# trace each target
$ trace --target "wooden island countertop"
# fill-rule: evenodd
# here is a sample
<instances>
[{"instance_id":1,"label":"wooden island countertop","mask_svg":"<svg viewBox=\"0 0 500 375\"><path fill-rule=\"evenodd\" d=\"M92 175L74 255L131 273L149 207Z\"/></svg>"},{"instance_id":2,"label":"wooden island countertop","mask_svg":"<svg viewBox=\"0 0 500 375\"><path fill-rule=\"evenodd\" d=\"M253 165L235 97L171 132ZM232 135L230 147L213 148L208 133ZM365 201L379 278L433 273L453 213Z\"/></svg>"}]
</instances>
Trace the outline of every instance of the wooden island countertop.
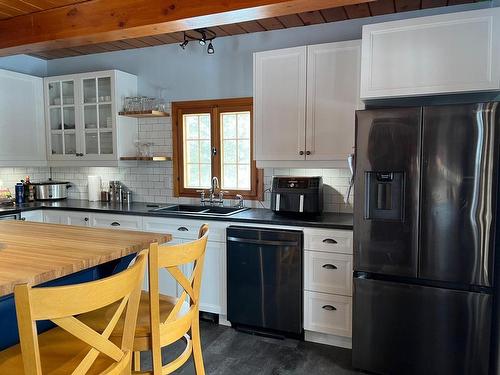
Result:
<instances>
[{"instance_id":1,"label":"wooden island countertop","mask_svg":"<svg viewBox=\"0 0 500 375\"><path fill-rule=\"evenodd\" d=\"M163 234L111 229L90 228L56 224L38 223L18 221L0 221L0 298L13 292L14 286L21 283L40 284L117 259L149 247L150 242L166 243L172 239L171 234Z\"/></svg>"}]
</instances>

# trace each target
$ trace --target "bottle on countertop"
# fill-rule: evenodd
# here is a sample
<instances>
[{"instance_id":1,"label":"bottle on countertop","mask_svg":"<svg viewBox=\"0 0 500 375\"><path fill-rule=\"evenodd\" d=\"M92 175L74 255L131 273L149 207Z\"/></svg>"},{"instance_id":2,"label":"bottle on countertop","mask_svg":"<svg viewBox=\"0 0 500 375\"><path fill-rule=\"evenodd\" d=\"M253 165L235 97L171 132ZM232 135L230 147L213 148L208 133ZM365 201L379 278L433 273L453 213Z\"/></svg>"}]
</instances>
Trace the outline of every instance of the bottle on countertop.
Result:
<instances>
[{"instance_id":1,"label":"bottle on countertop","mask_svg":"<svg viewBox=\"0 0 500 375\"><path fill-rule=\"evenodd\" d=\"M31 202L35 200L35 186L31 183L30 178L30 176L26 176L26 178L23 184L24 184L24 192L25 202Z\"/></svg>"},{"instance_id":2,"label":"bottle on countertop","mask_svg":"<svg viewBox=\"0 0 500 375\"><path fill-rule=\"evenodd\" d=\"M15 189L16 201L17 204L21 204L25 202L24 189L24 181L21 181L15 185Z\"/></svg>"}]
</instances>

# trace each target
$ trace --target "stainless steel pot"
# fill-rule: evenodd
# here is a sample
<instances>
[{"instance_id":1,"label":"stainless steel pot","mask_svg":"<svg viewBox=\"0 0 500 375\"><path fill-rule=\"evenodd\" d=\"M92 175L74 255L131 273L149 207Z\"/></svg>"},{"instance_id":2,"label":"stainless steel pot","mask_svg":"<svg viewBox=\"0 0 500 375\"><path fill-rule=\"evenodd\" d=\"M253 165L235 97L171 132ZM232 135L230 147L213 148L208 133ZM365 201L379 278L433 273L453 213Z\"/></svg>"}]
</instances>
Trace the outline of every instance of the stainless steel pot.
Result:
<instances>
[{"instance_id":1,"label":"stainless steel pot","mask_svg":"<svg viewBox=\"0 0 500 375\"><path fill-rule=\"evenodd\" d=\"M37 183L33 184L35 185L36 200L56 200L65 199L68 197L67 193L67 189L71 186L69 182L61 182L49 180L49 181Z\"/></svg>"}]
</instances>

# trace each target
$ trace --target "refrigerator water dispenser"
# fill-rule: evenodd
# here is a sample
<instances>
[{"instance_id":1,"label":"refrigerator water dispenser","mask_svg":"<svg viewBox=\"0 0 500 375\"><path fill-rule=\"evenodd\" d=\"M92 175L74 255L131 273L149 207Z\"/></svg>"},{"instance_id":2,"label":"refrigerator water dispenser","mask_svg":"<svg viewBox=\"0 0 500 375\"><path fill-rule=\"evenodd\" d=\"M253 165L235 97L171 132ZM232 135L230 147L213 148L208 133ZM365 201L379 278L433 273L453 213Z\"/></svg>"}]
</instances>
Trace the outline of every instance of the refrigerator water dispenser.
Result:
<instances>
[{"instance_id":1,"label":"refrigerator water dispenser","mask_svg":"<svg viewBox=\"0 0 500 375\"><path fill-rule=\"evenodd\" d=\"M365 219L372 220L386 220L403 221L404 217L404 172L380 172L370 171L365 173Z\"/></svg>"}]
</instances>

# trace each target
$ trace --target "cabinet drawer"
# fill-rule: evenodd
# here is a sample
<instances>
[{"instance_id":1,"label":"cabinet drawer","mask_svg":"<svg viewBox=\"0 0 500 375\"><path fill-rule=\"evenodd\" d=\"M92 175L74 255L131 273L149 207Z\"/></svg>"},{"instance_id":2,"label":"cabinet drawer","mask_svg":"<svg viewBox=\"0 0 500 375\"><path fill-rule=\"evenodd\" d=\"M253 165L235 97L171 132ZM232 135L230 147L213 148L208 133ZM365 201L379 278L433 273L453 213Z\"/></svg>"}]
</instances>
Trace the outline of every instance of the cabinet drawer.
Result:
<instances>
[{"instance_id":1,"label":"cabinet drawer","mask_svg":"<svg viewBox=\"0 0 500 375\"><path fill-rule=\"evenodd\" d=\"M351 254L353 253L353 232L349 230L321 230L307 229L304 230L304 250L311 250L340 253Z\"/></svg>"},{"instance_id":2,"label":"cabinet drawer","mask_svg":"<svg viewBox=\"0 0 500 375\"><path fill-rule=\"evenodd\" d=\"M351 337L352 328L352 301L351 297L340 296L314 292L304 291L304 329L311 331L348 337Z\"/></svg>"},{"instance_id":3,"label":"cabinet drawer","mask_svg":"<svg viewBox=\"0 0 500 375\"><path fill-rule=\"evenodd\" d=\"M305 289L309 291L338 294L348 296L352 296L352 255L309 251L304 251L304 258L305 262L304 269Z\"/></svg>"},{"instance_id":4,"label":"cabinet drawer","mask_svg":"<svg viewBox=\"0 0 500 375\"><path fill-rule=\"evenodd\" d=\"M92 227L110 228L126 230L142 230L142 217L139 216L123 215L97 214L93 214L92 217Z\"/></svg>"},{"instance_id":5,"label":"cabinet drawer","mask_svg":"<svg viewBox=\"0 0 500 375\"><path fill-rule=\"evenodd\" d=\"M218 222L195 220L183 220L167 218L145 217L143 223L144 227L144 231L162 233L171 233L174 239L179 239L192 240L197 239L199 230L202 224L207 223L209 226L209 241L225 242L225 229L227 225L226 223Z\"/></svg>"}]
</instances>

